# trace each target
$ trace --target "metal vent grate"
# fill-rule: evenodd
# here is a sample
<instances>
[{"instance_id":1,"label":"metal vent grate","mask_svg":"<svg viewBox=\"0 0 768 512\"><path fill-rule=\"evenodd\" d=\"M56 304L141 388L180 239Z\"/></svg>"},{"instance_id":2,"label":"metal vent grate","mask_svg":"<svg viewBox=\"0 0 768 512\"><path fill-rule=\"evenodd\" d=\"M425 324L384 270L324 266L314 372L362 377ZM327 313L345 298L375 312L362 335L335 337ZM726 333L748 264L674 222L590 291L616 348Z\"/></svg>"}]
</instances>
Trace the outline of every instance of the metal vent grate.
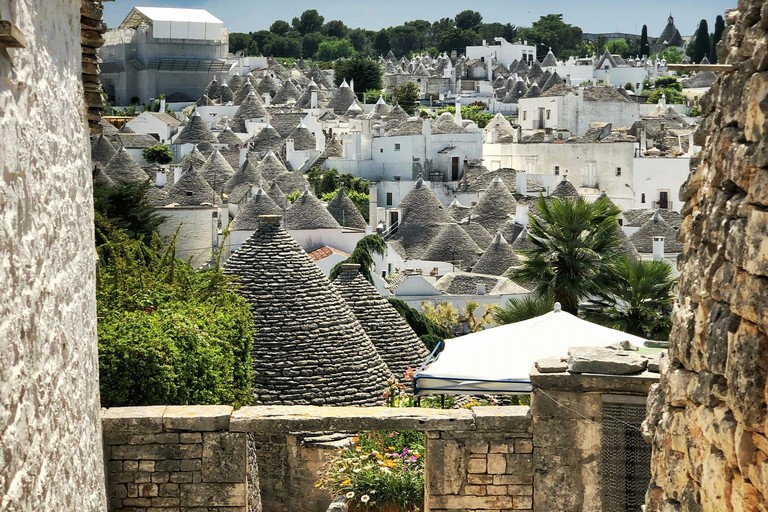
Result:
<instances>
[{"instance_id":1,"label":"metal vent grate","mask_svg":"<svg viewBox=\"0 0 768 512\"><path fill-rule=\"evenodd\" d=\"M602 407L602 443L600 472L601 480L602 512L641 512L650 478L651 446L645 442L640 433L640 426L646 415L645 398L613 395L604 395Z\"/></svg>"}]
</instances>

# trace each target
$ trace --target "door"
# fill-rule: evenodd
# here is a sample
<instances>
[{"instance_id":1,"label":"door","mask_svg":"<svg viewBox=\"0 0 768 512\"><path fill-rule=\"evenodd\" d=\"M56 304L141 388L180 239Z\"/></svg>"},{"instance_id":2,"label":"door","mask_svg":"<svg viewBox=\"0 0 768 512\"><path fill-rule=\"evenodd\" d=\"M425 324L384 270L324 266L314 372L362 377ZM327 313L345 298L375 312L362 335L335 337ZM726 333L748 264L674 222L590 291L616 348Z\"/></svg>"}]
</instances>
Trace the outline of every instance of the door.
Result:
<instances>
[{"instance_id":1,"label":"door","mask_svg":"<svg viewBox=\"0 0 768 512\"><path fill-rule=\"evenodd\" d=\"M658 208L663 209L668 209L669 207L669 192L667 191L659 191L659 195Z\"/></svg>"},{"instance_id":2,"label":"door","mask_svg":"<svg viewBox=\"0 0 768 512\"><path fill-rule=\"evenodd\" d=\"M452 181L458 181L459 177L459 157L452 157L452 161L451 176Z\"/></svg>"},{"instance_id":3,"label":"door","mask_svg":"<svg viewBox=\"0 0 768 512\"><path fill-rule=\"evenodd\" d=\"M389 213L389 226L391 229L394 225L395 227L392 232L392 234L396 233L397 231L397 224L399 220L399 213L400 212L391 210Z\"/></svg>"},{"instance_id":4,"label":"door","mask_svg":"<svg viewBox=\"0 0 768 512\"><path fill-rule=\"evenodd\" d=\"M545 107L544 109L543 107L538 109L538 128L541 129L545 128Z\"/></svg>"}]
</instances>

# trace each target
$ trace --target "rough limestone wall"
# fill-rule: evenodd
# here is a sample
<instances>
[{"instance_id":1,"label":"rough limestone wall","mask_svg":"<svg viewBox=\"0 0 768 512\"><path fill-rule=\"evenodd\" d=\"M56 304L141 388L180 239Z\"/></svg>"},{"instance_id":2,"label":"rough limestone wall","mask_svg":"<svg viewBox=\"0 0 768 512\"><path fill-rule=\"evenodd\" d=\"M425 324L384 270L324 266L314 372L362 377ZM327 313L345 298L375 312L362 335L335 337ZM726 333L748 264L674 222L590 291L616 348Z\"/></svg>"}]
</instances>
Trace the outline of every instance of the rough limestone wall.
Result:
<instances>
[{"instance_id":1,"label":"rough limestone wall","mask_svg":"<svg viewBox=\"0 0 768 512\"><path fill-rule=\"evenodd\" d=\"M768 126L768 4L760 0L740 0L737 9L726 14L728 31L718 50L719 61L735 66L733 72L725 72L702 103L702 112L707 116L698 132L698 144L705 144L698 167L680 193L685 203L681 236L685 243L678 305L675 314L670 353L670 365L663 371L660 386L649 402L649 415L646 421L653 439L652 480L646 501L649 512L687 510L768 510L768 442L766 420L768 357L768 309L764 306L768 291Z\"/></svg>"},{"instance_id":2,"label":"rough limestone wall","mask_svg":"<svg viewBox=\"0 0 768 512\"><path fill-rule=\"evenodd\" d=\"M26 510L104 510L106 505L99 411L95 295L95 258L93 249L92 204L89 152L81 81L80 0L20 0L0 3L0 19L12 21L26 38L26 49L7 49L0 45L0 290L0 405L0 509L5 511Z\"/></svg>"}]
</instances>

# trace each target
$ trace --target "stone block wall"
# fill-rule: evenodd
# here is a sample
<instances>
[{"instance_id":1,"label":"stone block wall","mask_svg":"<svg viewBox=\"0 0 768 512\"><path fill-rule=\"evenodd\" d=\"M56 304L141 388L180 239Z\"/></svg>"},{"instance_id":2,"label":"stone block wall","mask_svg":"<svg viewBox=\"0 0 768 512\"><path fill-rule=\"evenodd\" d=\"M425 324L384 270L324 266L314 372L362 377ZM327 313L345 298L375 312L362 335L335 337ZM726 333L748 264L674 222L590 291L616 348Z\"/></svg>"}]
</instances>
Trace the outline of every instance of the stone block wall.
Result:
<instances>
[{"instance_id":1,"label":"stone block wall","mask_svg":"<svg viewBox=\"0 0 768 512\"><path fill-rule=\"evenodd\" d=\"M107 489L110 511L145 512L179 511L192 512L245 512L247 508L247 455L245 434L229 432L229 421L232 408L227 406L156 407L115 408L106 410L103 416L104 448L107 472Z\"/></svg>"},{"instance_id":2,"label":"stone block wall","mask_svg":"<svg viewBox=\"0 0 768 512\"><path fill-rule=\"evenodd\" d=\"M489 511L516 510L531 511L533 507L533 448L531 420L527 407L501 407L497 408L475 408L475 413L487 418L489 414L504 415L493 418L500 421L479 421L476 430L456 431L428 431L426 448L425 501L427 509L432 512L446 512L460 510Z\"/></svg>"},{"instance_id":3,"label":"stone block wall","mask_svg":"<svg viewBox=\"0 0 768 512\"><path fill-rule=\"evenodd\" d=\"M674 316L669 365L664 368L659 386L650 401L647 425L653 440L652 481L646 500L648 511L709 510L717 511L768 510L768 382L768 316L765 302L768 295L768 58L768 4L762 0L739 0L736 9L726 13L727 32L718 47L718 61L730 66L700 103L704 118L695 137L703 149L681 193L683 222L679 232L685 248L680 258L679 296Z\"/></svg>"}]
</instances>

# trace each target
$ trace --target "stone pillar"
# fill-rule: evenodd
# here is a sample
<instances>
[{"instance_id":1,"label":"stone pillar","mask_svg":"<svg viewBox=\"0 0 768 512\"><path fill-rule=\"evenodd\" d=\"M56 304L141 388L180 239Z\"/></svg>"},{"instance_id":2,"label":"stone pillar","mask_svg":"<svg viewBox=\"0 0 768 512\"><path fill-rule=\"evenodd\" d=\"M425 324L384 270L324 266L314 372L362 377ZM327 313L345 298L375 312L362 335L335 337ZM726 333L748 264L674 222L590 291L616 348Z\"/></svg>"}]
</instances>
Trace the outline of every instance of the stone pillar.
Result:
<instances>
[{"instance_id":1,"label":"stone pillar","mask_svg":"<svg viewBox=\"0 0 768 512\"><path fill-rule=\"evenodd\" d=\"M0 18L16 25L25 40L25 48L8 48L0 42L0 245L0 346L0 505L0 510L55 510L102 511L106 505L99 411L98 367L96 333L95 270L91 168L82 79L84 61L81 55L81 0L0 2Z\"/></svg>"}]
</instances>

